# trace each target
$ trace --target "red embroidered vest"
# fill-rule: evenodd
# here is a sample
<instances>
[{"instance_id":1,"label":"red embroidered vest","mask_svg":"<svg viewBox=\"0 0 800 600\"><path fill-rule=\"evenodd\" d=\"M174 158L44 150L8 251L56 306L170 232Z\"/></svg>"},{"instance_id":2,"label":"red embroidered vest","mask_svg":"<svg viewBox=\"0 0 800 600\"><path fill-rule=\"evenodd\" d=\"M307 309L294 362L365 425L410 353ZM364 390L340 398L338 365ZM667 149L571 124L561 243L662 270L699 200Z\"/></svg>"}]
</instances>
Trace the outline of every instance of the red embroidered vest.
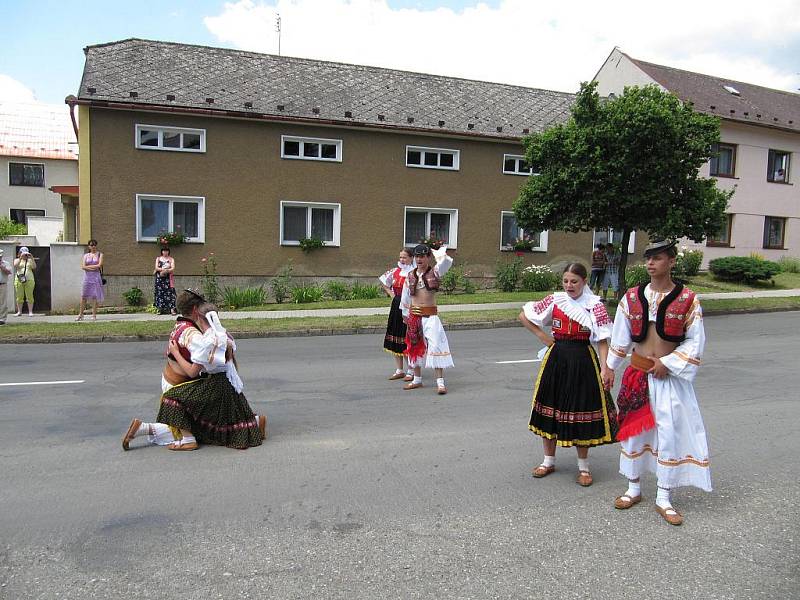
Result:
<instances>
[{"instance_id":1,"label":"red embroidered vest","mask_svg":"<svg viewBox=\"0 0 800 600\"><path fill-rule=\"evenodd\" d=\"M693 304L696 294L681 284L676 284L675 288L663 299L658 308L656 319L656 331L661 338L669 342L679 343L685 340L685 324L686 316ZM642 342L646 337L649 325L649 306L644 292L646 284L631 288L626 292L629 310L629 320L631 332L631 337L634 342Z\"/></svg>"},{"instance_id":2,"label":"red embroidered vest","mask_svg":"<svg viewBox=\"0 0 800 600\"><path fill-rule=\"evenodd\" d=\"M189 328L196 328L196 325L191 321L182 317L179 317L173 330L170 335L170 341L174 340L179 346L181 356L186 360L191 363L191 354L188 348L185 347L180 344L179 340L182 334ZM169 352L167 349L166 355L169 356Z\"/></svg>"},{"instance_id":3,"label":"red embroidered vest","mask_svg":"<svg viewBox=\"0 0 800 600\"><path fill-rule=\"evenodd\" d=\"M571 319L562 311L554 305L552 315L552 335L557 340L569 340L588 341L590 338L590 329Z\"/></svg>"},{"instance_id":4,"label":"red embroidered vest","mask_svg":"<svg viewBox=\"0 0 800 600\"><path fill-rule=\"evenodd\" d=\"M398 266L392 273L392 288L397 297L402 294L402 290L406 277L401 274L401 270Z\"/></svg>"}]
</instances>

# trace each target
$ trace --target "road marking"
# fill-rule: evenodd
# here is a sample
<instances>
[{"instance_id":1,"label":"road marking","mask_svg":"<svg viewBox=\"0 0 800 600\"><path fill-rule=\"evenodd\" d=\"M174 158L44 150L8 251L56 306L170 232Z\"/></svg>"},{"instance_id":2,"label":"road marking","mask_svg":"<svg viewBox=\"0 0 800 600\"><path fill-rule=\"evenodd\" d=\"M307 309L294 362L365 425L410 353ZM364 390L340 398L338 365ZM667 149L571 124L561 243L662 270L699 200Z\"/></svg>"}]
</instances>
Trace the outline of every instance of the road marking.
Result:
<instances>
[{"instance_id":1,"label":"road marking","mask_svg":"<svg viewBox=\"0 0 800 600\"><path fill-rule=\"evenodd\" d=\"M0 387L20 386L35 385L51 385L72 384L76 384L85 383L85 380L64 380L62 381L48 381L26 382L4 383L0 383Z\"/></svg>"},{"instance_id":2,"label":"road marking","mask_svg":"<svg viewBox=\"0 0 800 600\"><path fill-rule=\"evenodd\" d=\"M520 360L500 361L496 361L495 365L496 364L507 364L528 363L532 363L541 362L541 359L528 359L526 360Z\"/></svg>"}]
</instances>

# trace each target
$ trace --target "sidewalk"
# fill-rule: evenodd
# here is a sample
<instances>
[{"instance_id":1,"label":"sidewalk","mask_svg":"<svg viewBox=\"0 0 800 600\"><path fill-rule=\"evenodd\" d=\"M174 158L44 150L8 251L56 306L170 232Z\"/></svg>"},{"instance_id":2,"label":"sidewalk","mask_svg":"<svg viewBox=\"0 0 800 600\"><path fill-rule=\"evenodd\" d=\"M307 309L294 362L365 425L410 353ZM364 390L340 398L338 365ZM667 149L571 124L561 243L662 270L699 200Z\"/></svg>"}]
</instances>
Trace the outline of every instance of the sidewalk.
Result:
<instances>
[{"instance_id":1,"label":"sidewalk","mask_svg":"<svg viewBox=\"0 0 800 600\"><path fill-rule=\"evenodd\" d=\"M267 319L354 316L388 315L389 306L383 307L343 309L312 309L261 311L222 311L219 316L223 321L233 319ZM698 294L700 300L781 297L789 297L800 296L800 289L789 289L787 290L767 290L763 291ZM482 311L521 308L521 302L447 305L438 306L441 313L454 312ZM176 317L169 315L156 315L148 313L114 314L98 314L98 321L108 322L117 321L173 321ZM46 315L38 314L33 317L23 316L17 317L10 313L6 323L44 322L53 323L66 323L75 321L75 315ZM84 319L91 320L88 314Z\"/></svg>"}]
</instances>

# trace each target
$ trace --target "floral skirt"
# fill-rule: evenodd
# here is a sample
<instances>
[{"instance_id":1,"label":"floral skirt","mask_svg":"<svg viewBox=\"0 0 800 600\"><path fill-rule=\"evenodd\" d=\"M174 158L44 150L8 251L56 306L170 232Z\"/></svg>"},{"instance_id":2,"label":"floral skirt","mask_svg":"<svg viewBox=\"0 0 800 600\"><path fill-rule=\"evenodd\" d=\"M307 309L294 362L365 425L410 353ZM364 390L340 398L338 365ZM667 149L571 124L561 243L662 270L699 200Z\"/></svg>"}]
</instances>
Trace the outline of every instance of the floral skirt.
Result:
<instances>
[{"instance_id":1,"label":"floral skirt","mask_svg":"<svg viewBox=\"0 0 800 600\"><path fill-rule=\"evenodd\" d=\"M191 431L199 443L220 445L241 449L261 445L263 439L257 420L244 395L236 392L224 373L217 373L177 385L169 389L162 395L160 409L156 421L172 427Z\"/></svg>"},{"instance_id":2,"label":"floral skirt","mask_svg":"<svg viewBox=\"0 0 800 600\"><path fill-rule=\"evenodd\" d=\"M617 421L616 410L611 394L603 388L598 357L594 349L588 342L570 341L556 341L544 357L534 391L529 429L535 433L548 439L555 439L560 446L592 446L616 442Z\"/></svg>"},{"instance_id":3,"label":"floral skirt","mask_svg":"<svg viewBox=\"0 0 800 600\"><path fill-rule=\"evenodd\" d=\"M395 295L392 301L388 319L387 327L383 346L386 351L396 355L402 355L406 348L405 340L406 334L406 325L403 319L402 312L400 309L400 295Z\"/></svg>"},{"instance_id":4,"label":"floral skirt","mask_svg":"<svg viewBox=\"0 0 800 600\"><path fill-rule=\"evenodd\" d=\"M154 278L154 287L155 293L154 304L161 314L167 314L176 309L176 293L175 288L170 286L170 277L161 277L157 275Z\"/></svg>"}]
</instances>

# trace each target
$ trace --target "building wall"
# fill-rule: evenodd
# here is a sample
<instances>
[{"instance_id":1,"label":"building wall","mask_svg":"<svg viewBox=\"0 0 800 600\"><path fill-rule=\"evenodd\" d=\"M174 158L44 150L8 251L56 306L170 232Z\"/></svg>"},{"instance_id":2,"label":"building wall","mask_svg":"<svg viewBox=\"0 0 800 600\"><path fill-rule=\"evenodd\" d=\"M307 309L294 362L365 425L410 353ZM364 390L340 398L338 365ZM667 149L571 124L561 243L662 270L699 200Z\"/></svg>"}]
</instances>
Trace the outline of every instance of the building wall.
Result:
<instances>
[{"instance_id":1,"label":"building wall","mask_svg":"<svg viewBox=\"0 0 800 600\"><path fill-rule=\"evenodd\" d=\"M62 218L61 195L51 192L48 188L55 185L78 185L78 167L77 160L44 159L27 157L18 158L5 156L0 156L0 217L10 217L10 209L45 209L45 216ZM11 186L9 178L9 163L44 164L44 187Z\"/></svg>"},{"instance_id":2,"label":"building wall","mask_svg":"<svg viewBox=\"0 0 800 600\"><path fill-rule=\"evenodd\" d=\"M595 78L599 95L605 97L612 93L618 95L622 94L625 86L644 86L654 84L659 85L623 54L616 48L610 55L597 74Z\"/></svg>"},{"instance_id":3,"label":"building wall","mask_svg":"<svg viewBox=\"0 0 800 600\"><path fill-rule=\"evenodd\" d=\"M492 276L497 262L510 256L500 250L501 210L510 210L525 177L502 174L503 153L522 154L521 146L511 143L403 134L391 132L107 110L91 108L91 233L106 253L106 274L138 276L151 273L158 250L156 243L135 241L136 193L205 197L205 243L181 245L173 250L179 275L200 275L202 256L214 251L222 274L247 277L274 275L290 259L298 276L327 277L371 277L393 264L404 240L404 206L459 209L457 263L466 264L474 276ZM341 247L326 247L305 255L298 247L280 246L280 200L341 203ZM135 123L207 129L206 153L200 154L135 149L134 140ZM343 163L332 163L280 159L281 134L343 139ZM526 262L548 263L591 256L592 235L550 232L547 253L526 254ZM405 167L406 144L461 150L459 172Z\"/></svg>"}]
</instances>

